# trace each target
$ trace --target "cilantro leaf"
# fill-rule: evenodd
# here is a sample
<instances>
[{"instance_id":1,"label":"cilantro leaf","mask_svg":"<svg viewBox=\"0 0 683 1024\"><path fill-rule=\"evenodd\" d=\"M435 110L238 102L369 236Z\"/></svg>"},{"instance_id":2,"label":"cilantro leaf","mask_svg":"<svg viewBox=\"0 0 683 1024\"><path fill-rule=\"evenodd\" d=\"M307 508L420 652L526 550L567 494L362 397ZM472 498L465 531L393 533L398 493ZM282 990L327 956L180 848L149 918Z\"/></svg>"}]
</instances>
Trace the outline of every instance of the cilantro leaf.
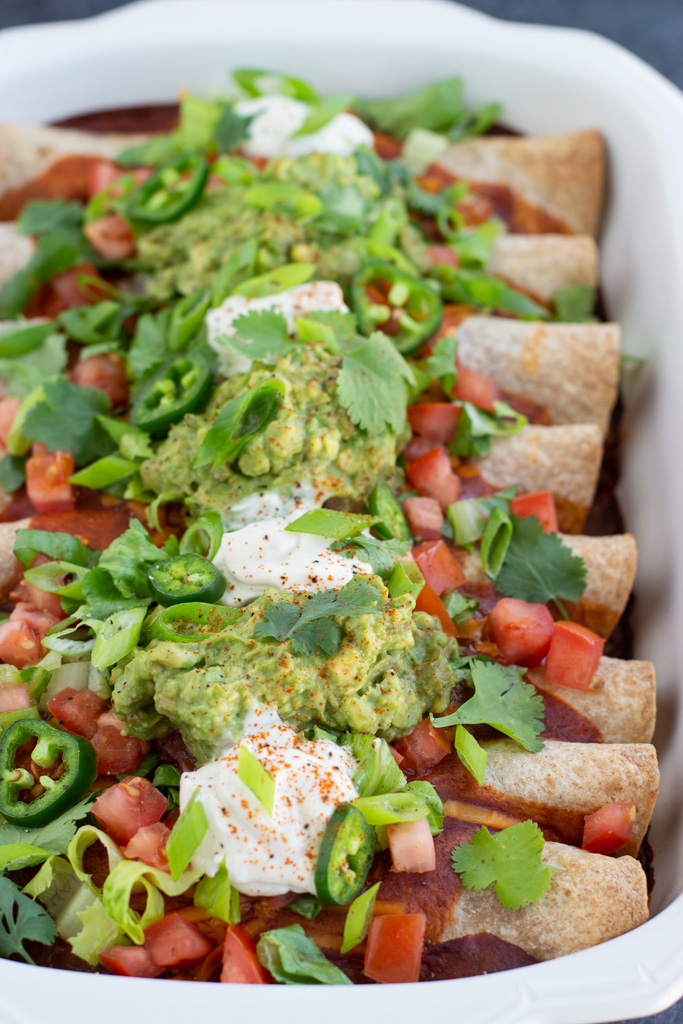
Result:
<instances>
[{"instance_id":1,"label":"cilantro leaf","mask_svg":"<svg viewBox=\"0 0 683 1024\"><path fill-rule=\"evenodd\" d=\"M426 368L432 376L432 378L441 380L445 392L449 396L456 381L456 361L458 342L456 335L447 335L437 340L432 353L426 361Z\"/></svg>"},{"instance_id":2,"label":"cilantro leaf","mask_svg":"<svg viewBox=\"0 0 683 1024\"><path fill-rule=\"evenodd\" d=\"M410 542L394 538L381 541L371 536L359 536L354 538L335 542L331 545L331 549L351 559L357 559L369 562L375 574L386 578L391 573L399 558L407 554L411 546Z\"/></svg>"},{"instance_id":3,"label":"cilantro leaf","mask_svg":"<svg viewBox=\"0 0 683 1024\"><path fill-rule=\"evenodd\" d=\"M213 133L213 139L218 146L219 152L226 153L230 152L234 149L244 140L249 137L249 127L255 115L247 116L238 115L229 105L225 105L215 126Z\"/></svg>"},{"instance_id":4,"label":"cilantro leaf","mask_svg":"<svg viewBox=\"0 0 683 1024\"><path fill-rule=\"evenodd\" d=\"M57 377L43 384L43 396L27 411L22 430L23 435L33 441L45 443L50 451L72 449L77 465L87 464L110 452L113 446L96 418L110 409L110 401L102 391L91 387L81 387L73 384L64 377Z\"/></svg>"},{"instance_id":5,"label":"cilantro leaf","mask_svg":"<svg viewBox=\"0 0 683 1024\"><path fill-rule=\"evenodd\" d=\"M377 129L402 139L406 137L411 129L418 127L437 132L446 131L461 120L464 110L462 78L450 77L396 98L370 101L357 101L356 106L359 110L361 116Z\"/></svg>"},{"instance_id":6,"label":"cilantro leaf","mask_svg":"<svg viewBox=\"0 0 683 1024\"><path fill-rule=\"evenodd\" d=\"M327 233L338 234L353 232L361 232L366 219L370 203L357 186L332 183L320 191L319 197L324 206L321 213L316 219L316 228Z\"/></svg>"},{"instance_id":7,"label":"cilantro leaf","mask_svg":"<svg viewBox=\"0 0 683 1024\"><path fill-rule=\"evenodd\" d=\"M346 617L381 613L382 595L369 580L357 576L339 590L326 590L310 595L301 604L288 601L273 602L265 608L263 620L255 626L255 635L262 638L273 638L280 642L289 640L294 653L316 655L332 655L338 651L342 638L342 629L333 617L338 616Z\"/></svg>"},{"instance_id":8,"label":"cilantro leaf","mask_svg":"<svg viewBox=\"0 0 683 1024\"><path fill-rule=\"evenodd\" d=\"M278 982L286 984L332 984L337 985L352 984L342 971L328 960L300 925L296 924L262 933L257 944L257 954L260 961Z\"/></svg>"},{"instance_id":9,"label":"cilantro leaf","mask_svg":"<svg viewBox=\"0 0 683 1024\"><path fill-rule=\"evenodd\" d=\"M281 314L268 309L261 311L251 311L238 317L233 324L236 336L222 337L218 340L221 345L253 360L268 362L274 362L293 348L296 342L290 338L286 318Z\"/></svg>"},{"instance_id":10,"label":"cilantro leaf","mask_svg":"<svg viewBox=\"0 0 683 1024\"><path fill-rule=\"evenodd\" d=\"M456 436L449 446L452 453L464 457L485 455L490 451L492 438L509 436L520 431L528 422L527 418L504 402L494 402L494 413L488 412L465 400L461 405L461 411Z\"/></svg>"},{"instance_id":11,"label":"cilantro leaf","mask_svg":"<svg viewBox=\"0 0 683 1024\"><path fill-rule=\"evenodd\" d=\"M125 532L114 540L110 546L102 553L96 572L107 571L112 581L125 598L149 596L149 589L147 577L147 567L164 557L164 552L153 544L149 534L138 520L133 519Z\"/></svg>"},{"instance_id":12,"label":"cilantro leaf","mask_svg":"<svg viewBox=\"0 0 683 1024\"><path fill-rule=\"evenodd\" d=\"M156 371L171 354L168 342L170 324L171 310L167 309L157 314L145 313L138 320L134 337L128 352L127 359L128 365L135 377L146 378Z\"/></svg>"},{"instance_id":13,"label":"cilantro leaf","mask_svg":"<svg viewBox=\"0 0 683 1024\"><path fill-rule=\"evenodd\" d=\"M81 203L62 199L57 199L45 201L38 200L27 203L23 208L16 225L18 232L29 235L37 235L48 234L60 229L69 228L80 228L83 221L83 207Z\"/></svg>"},{"instance_id":14,"label":"cilantro leaf","mask_svg":"<svg viewBox=\"0 0 683 1024\"><path fill-rule=\"evenodd\" d=\"M526 750L535 752L542 749L543 741L539 738L544 728L544 703L534 687L522 681L518 673L525 671L516 666L504 667L495 662L472 658L470 662L471 679L475 694L452 714L440 719L433 719L434 724L444 727L460 724L487 724L519 743Z\"/></svg>"},{"instance_id":15,"label":"cilantro leaf","mask_svg":"<svg viewBox=\"0 0 683 1024\"><path fill-rule=\"evenodd\" d=\"M0 319L13 319L23 311L34 294L54 276L93 259L94 255L93 251L85 242L79 232L64 229L47 235L39 235L36 248L28 263L3 285L0 291Z\"/></svg>"},{"instance_id":16,"label":"cilantro leaf","mask_svg":"<svg viewBox=\"0 0 683 1024\"><path fill-rule=\"evenodd\" d=\"M77 828L76 822L85 817L90 810L94 801L93 795L89 795L51 822L39 828L25 828L6 821L0 825L0 845L20 843L26 843L47 850L55 854L65 854L69 844L76 832Z\"/></svg>"},{"instance_id":17,"label":"cilantro leaf","mask_svg":"<svg viewBox=\"0 0 683 1024\"><path fill-rule=\"evenodd\" d=\"M19 455L7 455L0 460L0 485L8 495L17 490L26 481L26 471L25 469L26 457Z\"/></svg>"},{"instance_id":18,"label":"cilantro leaf","mask_svg":"<svg viewBox=\"0 0 683 1024\"><path fill-rule=\"evenodd\" d=\"M469 842L462 843L452 851L452 864L454 871L460 875L462 884L467 888L479 891L495 883L495 892L502 905L509 909L519 909L528 903L534 903L542 897L550 886L553 868L542 861L544 839L541 830L535 822L528 820L507 828L494 835L484 826L474 834Z\"/></svg>"},{"instance_id":19,"label":"cilantro leaf","mask_svg":"<svg viewBox=\"0 0 683 1024\"><path fill-rule=\"evenodd\" d=\"M337 395L339 403L347 412L352 422L370 433L381 433L388 425L397 436L405 427L408 395L406 383L415 383L412 371L390 340L380 332L376 332L367 339L357 337L347 340L341 369L337 378Z\"/></svg>"},{"instance_id":20,"label":"cilantro leaf","mask_svg":"<svg viewBox=\"0 0 683 1024\"><path fill-rule=\"evenodd\" d=\"M67 362L66 337L57 333L51 333L38 348L24 354L13 357L0 358L0 377L7 382L7 393L13 397L24 398L37 387L65 368Z\"/></svg>"},{"instance_id":21,"label":"cilantro leaf","mask_svg":"<svg viewBox=\"0 0 683 1024\"><path fill-rule=\"evenodd\" d=\"M22 893L17 885L6 877L0 877L0 956L8 958L17 953L28 963L35 963L24 947L26 941L34 941L49 946L55 941L57 934L55 923L45 910L30 898Z\"/></svg>"},{"instance_id":22,"label":"cilantro leaf","mask_svg":"<svg viewBox=\"0 0 683 1024\"><path fill-rule=\"evenodd\" d=\"M355 334L357 329L357 321L355 315L351 312L344 312L337 310L329 310L327 311L311 311L306 314L306 319L331 327L336 337L342 341L352 338Z\"/></svg>"},{"instance_id":23,"label":"cilantro leaf","mask_svg":"<svg viewBox=\"0 0 683 1024\"><path fill-rule=\"evenodd\" d=\"M561 600L578 601L586 588L586 567L583 560L564 545L557 533L546 534L538 518L531 516L521 518L513 514L511 518L513 529L512 537L505 560L496 580L496 588L500 593L534 603L545 604L552 600L566 618Z\"/></svg>"},{"instance_id":24,"label":"cilantro leaf","mask_svg":"<svg viewBox=\"0 0 683 1024\"><path fill-rule=\"evenodd\" d=\"M553 302L556 320L563 322L589 323L597 321L593 314L596 301L596 292L594 288L585 285L575 284L561 289L554 295Z\"/></svg>"}]
</instances>

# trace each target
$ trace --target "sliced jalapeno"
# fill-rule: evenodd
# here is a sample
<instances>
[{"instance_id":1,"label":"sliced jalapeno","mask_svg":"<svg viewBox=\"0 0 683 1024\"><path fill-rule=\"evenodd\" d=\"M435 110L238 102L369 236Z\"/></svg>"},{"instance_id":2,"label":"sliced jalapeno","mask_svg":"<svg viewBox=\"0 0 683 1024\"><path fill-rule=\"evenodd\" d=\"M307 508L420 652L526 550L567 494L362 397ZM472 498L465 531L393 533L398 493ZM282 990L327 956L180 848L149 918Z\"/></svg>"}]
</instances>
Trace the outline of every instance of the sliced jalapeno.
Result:
<instances>
[{"instance_id":1,"label":"sliced jalapeno","mask_svg":"<svg viewBox=\"0 0 683 1024\"><path fill-rule=\"evenodd\" d=\"M241 609L203 603L192 602L179 604L165 608L153 621L149 629L149 636L154 639L178 642L195 642L225 629L239 619L242 613Z\"/></svg>"},{"instance_id":2,"label":"sliced jalapeno","mask_svg":"<svg viewBox=\"0 0 683 1024\"><path fill-rule=\"evenodd\" d=\"M211 392L212 378L210 369L203 357L197 354L186 354L170 360L145 384L132 409L130 418L132 423L151 434L162 434L173 424L179 421L188 413L200 411L206 403Z\"/></svg>"},{"instance_id":3,"label":"sliced jalapeno","mask_svg":"<svg viewBox=\"0 0 683 1024\"><path fill-rule=\"evenodd\" d=\"M395 495L386 484L380 483L374 489L368 501L369 510L374 515L380 517L381 521L375 524L374 529L384 539L398 539L408 541L412 541L412 534L402 508Z\"/></svg>"},{"instance_id":4,"label":"sliced jalapeno","mask_svg":"<svg viewBox=\"0 0 683 1024\"><path fill-rule=\"evenodd\" d=\"M218 601L225 591L226 585L225 579L213 563L197 554L184 554L154 563L148 570L148 580L151 593L157 602L166 607L187 602L198 602L212 604Z\"/></svg>"},{"instance_id":5,"label":"sliced jalapeno","mask_svg":"<svg viewBox=\"0 0 683 1024\"><path fill-rule=\"evenodd\" d=\"M169 349L173 352L182 351L197 332L202 324L211 299L211 293L209 289L203 289L185 297L176 303L171 315L168 336Z\"/></svg>"},{"instance_id":6,"label":"sliced jalapeno","mask_svg":"<svg viewBox=\"0 0 683 1024\"><path fill-rule=\"evenodd\" d=\"M191 524L185 532L180 542L180 554L187 554L191 553L200 555L211 561L219 550L224 532L220 516L215 512L210 511L205 513Z\"/></svg>"},{"instance_id":7,"label":"sliced jalapeno","mask_svg":"<svg viewBox=\"0 0 683 1024\"><path fill-rule=\"evenodd\" d=\"M374 836L372 828L358 809L346 803L338 806L333 813L324 832L316 865L314 878L317 896L323 905L344 905L351 902L363 889L374 855Z\"/></svg>"},{"instance_id":8,"label":"sliced jalapeno","mask_svg":"<svg viewBox=\"0 0 683 1024\"><path fill-rule=\"evenodd\" d=\"M200 197L209 175L209 165L201 156L193 154L179 157L168 162L143 182L130 199L125 210L126 214L131 220L153 224L158 224L174 221L187 211Z\"/></svg>"},{"instance_id":9,"label":"sliced jalapeno","mask_svg":"<svg viewBox=\"0 0 683 1024\"><path fill-rule=\"evenodd\" d=\"M394 265L379 261L374 261L363 266L357 271L351 282L351 297L353 308L362 331L367 334L379 329L387 334L402 354L406 355L417 351L425 341L437 331L441 323L443 310L440 297L428 283L407 273Z\"/></svg>"},{"instance_id":10,"label":"sliced jalapeno","mask_svg":"<svg viewBox=\"0 0 683 1024\"><path fill-rule=\"evenodd\" d=\"M89 790L97 775L97 760L94 748L86 739L58 729L39 719L26 717L9 725L0 742L0 812L7 821L29 828L39 827L48 823L76 804ZM37 779L30 771L14 764L19 747L32 740L36 741L30 756L33 764L47 771ZM44 789L42 793L27 802L21 799L22 793L32 790L37 780ZM48 774L51 770L57 777ZM55 770L61 768L60 774Z\"/></svg>"}]
</instances>

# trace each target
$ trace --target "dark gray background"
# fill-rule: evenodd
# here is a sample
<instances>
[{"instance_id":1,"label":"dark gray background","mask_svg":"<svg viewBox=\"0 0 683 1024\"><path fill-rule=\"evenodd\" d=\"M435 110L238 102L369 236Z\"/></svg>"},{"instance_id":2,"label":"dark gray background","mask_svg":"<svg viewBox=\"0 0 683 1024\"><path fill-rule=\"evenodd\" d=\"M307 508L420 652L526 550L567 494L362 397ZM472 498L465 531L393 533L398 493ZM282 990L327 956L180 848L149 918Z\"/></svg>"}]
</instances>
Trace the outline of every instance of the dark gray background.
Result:
<instances>
[{"instance_id":1,"label":"dark gray background","mask_svg":"<svg viewBox=\"0 0 683 1024\"><path fill-rule=\"evenodd\" d=\"M492 15L511 20L582 28L598 32L621 44L655 67L683 89L683 0L470 0L466 5ZM0 29L16 25L89 16L121 5L123 0L0 0ZM639 1019L650 1024L683 1024L683 1000L671 1008L653 1017ZM363 0L349 0L359 4Z\"/></svg>"}]
</instances>

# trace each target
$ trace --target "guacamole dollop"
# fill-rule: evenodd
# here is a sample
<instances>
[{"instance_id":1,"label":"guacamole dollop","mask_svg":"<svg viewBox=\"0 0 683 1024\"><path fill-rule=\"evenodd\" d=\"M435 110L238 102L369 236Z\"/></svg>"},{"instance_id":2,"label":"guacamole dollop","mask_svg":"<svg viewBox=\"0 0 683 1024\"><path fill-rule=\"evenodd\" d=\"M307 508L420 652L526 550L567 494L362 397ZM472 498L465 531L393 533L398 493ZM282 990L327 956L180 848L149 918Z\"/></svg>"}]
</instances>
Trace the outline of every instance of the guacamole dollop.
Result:
<instances>
[{"instance_id":1,"label":"guacamole dollop","mask_svg":"<svg viewBox=\"0 0 683 1024\"><path fill-rule=\"evenodd\" d=\"M145 461L139 469L144 486L157 494L182 491L190 508L198 514L209 509L223 513L249 494L270 489L286 496L314 492L326 496L343 496L355 499L364 499L377 481L393 471L398 441L389 427L374 435L356 428L336 400L336 380L342 360L319 344L305 344L283 357L273 366L255 363L250 371L230 378L219 386L205 414L187 416L173 428L154 456ZM284 396L280 410L264 431L249 442L234 463L225 464L214 470L211 466L193 467L192 460L220 409L233 398L269 379L283 382Z\"/></svg>"},{"instance_id":2,"label":"guacamole dollop","mask_svg":"<svg viewBox=\"0 0 683 1024\"><path fill-rule=\"evenodd\" d=\"M227 630L197 643L159 642L133 657L115 683L113 698L114 710L126 723L128 733L148 740L179 729L187 746L202 764L216 756L229 744L239 739L246 711L259 701L276 709L281 717L299 731L316 725L379 735L389 740L414 728L429 710L442 711L447 705L456 677L457 642L442 631L436 618L414 611L415 600L409 593L392 600L379 576L367 576L382 597L379 613L335 618L344 633L338 652L331 656L294 653L291 642L257 638L256 630L270 604L288 602L300 605L311 597L307 593L269 590L246 609L241 619Z\"/></svg>"}]
</instances>

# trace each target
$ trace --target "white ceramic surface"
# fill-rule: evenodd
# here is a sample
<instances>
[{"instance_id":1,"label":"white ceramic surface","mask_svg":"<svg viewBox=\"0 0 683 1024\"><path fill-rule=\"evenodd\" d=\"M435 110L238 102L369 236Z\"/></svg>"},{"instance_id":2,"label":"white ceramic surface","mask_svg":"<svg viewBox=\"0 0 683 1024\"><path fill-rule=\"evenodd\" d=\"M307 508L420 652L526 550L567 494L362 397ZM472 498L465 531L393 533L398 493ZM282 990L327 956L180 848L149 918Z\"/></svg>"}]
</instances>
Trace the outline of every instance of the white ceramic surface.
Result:
<instances>
[{"instance_id":1,"label":"white ceramic surface","mask_svg":"<svg viewBox=\"0 0 683 1024\"><path fill-rule=\"evenodd\" d=\"M432 1014L469 1022L583 1024L658 1012L683 994L683 822L679 782L683 769L679 640L683 618L683 463L681 459L683 358L683 95L654 71L616 45L586 32L499 22L456 5L427 0L150 0L86 21L13 29L0 34L0 120L47 120L91 109L172 99L180 87L208 94L226 87L228 68L239 66L276 67L311 79L325 92L354 90L362 94L391 95L446 75L462 74L472 103L501 98L506 122L529 133L560 133L597 125L606 135L611 159L610 194L602 241L602 277L609 311L623 326L626 352L648 357L648 367L628 396L622 498L627 524L637 537L640 556L636 603L637 656L655 660L659 683L659 726L656 738L664 782L651 833L657 877L650 922L632 932L595 948L551 962L492 976L420 985L331 989L203 985L71 974L0 961L0 1018L3 1024L135 1023L159 1017L170 1022L237 1020L295 1022L323 1019L329 1024L361 1024L383 1018L401 1024Z\"/></svg>"}]
</instances>

